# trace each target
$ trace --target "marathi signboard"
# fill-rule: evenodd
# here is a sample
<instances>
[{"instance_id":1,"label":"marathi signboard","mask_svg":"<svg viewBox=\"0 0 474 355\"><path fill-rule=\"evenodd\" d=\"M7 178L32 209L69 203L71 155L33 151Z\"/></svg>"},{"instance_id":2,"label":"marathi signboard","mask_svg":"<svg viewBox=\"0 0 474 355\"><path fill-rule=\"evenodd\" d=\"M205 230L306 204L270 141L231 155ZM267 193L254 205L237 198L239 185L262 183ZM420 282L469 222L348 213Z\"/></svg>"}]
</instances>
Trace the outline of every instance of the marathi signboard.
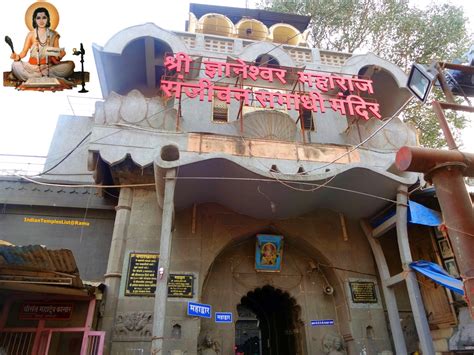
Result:
<instances>
[{"instance_id":1,"label":"marathi signboard","mask_svg":"<svg viewBox=\"0 0 474 355\"><path fill-rule=\"evenodd\" d=\"M272 67L252 65L238 59L232 62L204 61L204 74L209 78L202 78L196 83L185 81L185 75L190 73L193 59L185 53L177 53L165 57L164 67L171 73L176 73L176 77L171 80L161 79L161 89L166 97L180 98L182 94L190 98L198 98L202 101L212 102L215 98L229 104L233 98L246 106L251 106L254 99L264 108L274 109L276 104L282 106L288 110L299 110L304 109L324 113L328 109L325 105L326 101L330 109L343 115L356 115L367 120L371 117L382 118L379 108L379 104L365 97L374 93L373 89L372 80L353 76L304 71L293 68ZM212 79L233 78L239 76L244 80L259 81L263 80L271 83L275 81L282 85L289 84L287 80L288 76L295 76L296 82L310 90L293 90L286 92L282 87L276 92L258 88L252 89L233 86L224 86L221 81L218 85L213 85ZM364 93L364 97L358 96Z\"/></svg>"},{"instance_id":2,"label":"marathi signboard","mask_svg":"<svg viewBox=\"0 0 474 355\"><path fill-rule=\"evenodd\" d=\"M316 326L329 326L334 325L334 320L330 319L324 319L322 320L311 320L311 326L315 327Z\"/></svg>"},{"instance_id":3,"label":"marathi signboard","mask_svg":"<svg viewBox=\"0 0 474 355\"><path fill-rule=\"evenodd\" d=\"M155 253L130 253L129 258L129 267L126 281L125 294L127 296L153 296L156 290L157 274L159 254Z\"/></svg>"},{"instance_id":4,"label":"marathi signboard","mask_svg":"<svg viewBox=\"0 0 474 355\"><path fill-rule=\"evenodd\" d=\"M376 290L374 282L357 281L353 281L349 283L353 303L377 303L377 297Z\"/></svg>"},{"instance_id":5,"label":"marathi signboard","mask_svg":"<svg viewBox=\"0 0 474 355\"><path fill-rule=\"evenodd\" d=\"M192 302L188 302L187 314L190 316L201 317L207 318L211 318L212 313L211 306L206 304L201 304Z\"/></svg>"},{"instance_id":6,"label":"marathi signboard","mask_svg":"<svg viewBox=\"0 0 474 355\"><path fill-rule=\"evenodd\" d=\"M218 323L232 323L232 312L216 312L215 315L215 322Z\"/></svg>"},{"instance_id":7,"label":"marathi signboard","mask_svg":"<svg viewBox=\"0 0 474 355\"><path fill-rule=\"evenodd\" d=\"M168 280L168 297L192 298L194 293L194 275L180 274L170 274Z\"/></svg>"},{"instance_id":8,"label":"marathi signboard","mask_svg":"<svg viewBox=\"0 0 474 355\"><path fill-rule=\"evenodd\" d=\"M70 320L73 310L73 303L42 302L37 302L34 301L30 302L25 302L20 305L19 320L40 320L44 319L65 320Z\"/></svg>"}]
</instances>

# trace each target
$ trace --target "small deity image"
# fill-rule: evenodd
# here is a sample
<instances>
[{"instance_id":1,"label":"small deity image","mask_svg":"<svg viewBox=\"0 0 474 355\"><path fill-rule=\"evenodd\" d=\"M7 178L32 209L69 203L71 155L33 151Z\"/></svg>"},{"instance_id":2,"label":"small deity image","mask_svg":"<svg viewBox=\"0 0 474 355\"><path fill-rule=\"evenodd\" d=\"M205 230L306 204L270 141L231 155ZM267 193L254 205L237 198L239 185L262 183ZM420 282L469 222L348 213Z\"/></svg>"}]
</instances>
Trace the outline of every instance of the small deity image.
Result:
<instances>
[{"instance_id":1,"label":"small deity image","mask_svg":"<svg viewBox=\"0 0 474 355\"><path fill-rule=\"evenodd\" d=\"M255 262L256 270L260 271L279 272L281 267L281 261L283 240L283 236L273 235L265 235L257 235L257 244L256 249Z\"/></svg>"},{"instance_id":2,"label":"small deity image","mask_svg":"<svg viewBox=\"0 0 474 355\"><path fill-rule=\"evenodd\" d=\"M25 22L29 30L24 41L23 49L19 52L15 51L13 40L8 36L4 37L11 50L10 59L14 60L10 72L4 72L4 86L13 86L20 90L55 91L66 89L70 89L78 84L88 80L88 74L83 71L76 73L74 71L75 65L73 61L63 59L66 54L65 49L60 47L59 41L60 37L59 33L55 30L59 22L59 14L54 5L45 1L37 1L28 8L25 15ZM84 51L81 43L81 51L73 50L74 55L81 55L81 63L83 68L83 59Z\"/></svg>"},{"instance_id":3,"label":"small deity image","mask_svg":"<svg viewBox=\"0 0 474 355\"><path fill-rule=\"evenodd\" d=\"M268 242L263 245L261 252L261 265L275 265L277 256L277 250L275 244Z\"/></svg>"}]
</instances>

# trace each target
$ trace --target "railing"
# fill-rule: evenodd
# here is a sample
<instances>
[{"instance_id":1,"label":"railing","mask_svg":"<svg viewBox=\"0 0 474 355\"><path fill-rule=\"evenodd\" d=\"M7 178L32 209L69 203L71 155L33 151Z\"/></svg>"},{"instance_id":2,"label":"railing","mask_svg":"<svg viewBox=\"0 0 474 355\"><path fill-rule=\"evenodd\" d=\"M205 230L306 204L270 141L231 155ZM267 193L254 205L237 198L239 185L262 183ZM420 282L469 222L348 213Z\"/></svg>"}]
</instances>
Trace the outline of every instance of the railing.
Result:
<instances>
[{"instance_id":1,"label":"railing","mask_svg":"<svg viewBox=\"0 0 474 355\"><path fill-rule=\"evenodd\" d=\"M84 355L100 355L103 353L104 343L105 332L103 331L89 331L87 334L87 347L85 351Z\"/></svg>"},{"instance_id":2,"label":"railing","mask_svg":"<svg viewBox=\"0 0 474 355\"><path fill-rule=\"evenodd\" d=\"M331 51L320 50L320 55L321 63L323 64L337 66L342 66L345 62L346 60L352 56L352 54L348 53L339 52Z\"/></svg>"},{"instance_id":3,"label":"railing","mask_svg":"<svg viewBox=\"0 0 474 355\"><path fill-rule=\"evenodd\" d=\"M28 355L32 354L32 352L35 336L35 332L31 331L11 331L3 330L0 334L0 354L17 355Z\"/></svg>"}]
</instances>

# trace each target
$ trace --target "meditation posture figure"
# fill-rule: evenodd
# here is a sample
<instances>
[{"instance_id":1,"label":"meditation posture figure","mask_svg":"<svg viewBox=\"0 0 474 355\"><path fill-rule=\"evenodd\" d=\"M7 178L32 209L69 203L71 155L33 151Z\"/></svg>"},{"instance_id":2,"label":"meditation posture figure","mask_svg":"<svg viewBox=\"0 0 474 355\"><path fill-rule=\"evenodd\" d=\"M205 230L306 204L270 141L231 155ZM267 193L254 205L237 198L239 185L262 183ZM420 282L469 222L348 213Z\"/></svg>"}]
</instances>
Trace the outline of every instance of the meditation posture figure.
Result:
<instances>
[{"instance_id":1,"label":"meditation posture figure","mask_svg":"<svg viewBox=\"0 0 474 355\"><path fill-rule=\"evenodd\" d=\"M50 15L47 9L43 7L39 7L33 12L32 21L33 30L29 32L26 38L23 50L18 54L13 52L10 58L15 61L12 65L12 71L15 77L23 82L30 78L45 77L67 78L72 75L74 68L74 62L70 61L60 61L65 55L65 51L59 48L59 39L60 35L49 26L51 26ZM27 54L30 50L30 56L28 62L21 61Z\"/></svg>"}]
</instances>

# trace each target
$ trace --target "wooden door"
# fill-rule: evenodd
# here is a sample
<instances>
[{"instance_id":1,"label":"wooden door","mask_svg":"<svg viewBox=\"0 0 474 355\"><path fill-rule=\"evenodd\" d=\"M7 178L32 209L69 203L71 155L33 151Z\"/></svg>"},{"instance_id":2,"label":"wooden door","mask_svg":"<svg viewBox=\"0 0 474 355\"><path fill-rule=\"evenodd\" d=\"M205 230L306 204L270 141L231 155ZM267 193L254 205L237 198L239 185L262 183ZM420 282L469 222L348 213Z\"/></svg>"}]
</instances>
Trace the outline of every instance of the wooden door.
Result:
<instances>
[{"instance_id":1,"label":"wooden door","mask_svg":"<svg viewBox=\"0 0 474 355\"><path fill-rule=\"evenodd\" d=\"M421 292L430 328L434 329L445 328L456 324L456 319L452 305L452 298L449 290L417 272L417 279L419 283ZM412 226L410 229L410 244L413 260L424 260L433 262L439 264L440 259L436 248L435 247L432 231L427 227Z\"/></svg>"}]
</instances>

